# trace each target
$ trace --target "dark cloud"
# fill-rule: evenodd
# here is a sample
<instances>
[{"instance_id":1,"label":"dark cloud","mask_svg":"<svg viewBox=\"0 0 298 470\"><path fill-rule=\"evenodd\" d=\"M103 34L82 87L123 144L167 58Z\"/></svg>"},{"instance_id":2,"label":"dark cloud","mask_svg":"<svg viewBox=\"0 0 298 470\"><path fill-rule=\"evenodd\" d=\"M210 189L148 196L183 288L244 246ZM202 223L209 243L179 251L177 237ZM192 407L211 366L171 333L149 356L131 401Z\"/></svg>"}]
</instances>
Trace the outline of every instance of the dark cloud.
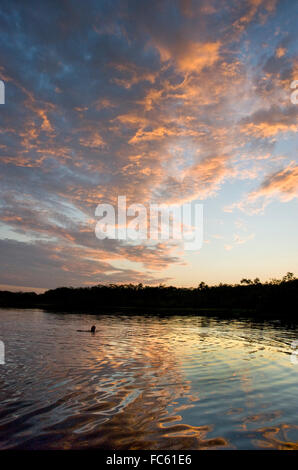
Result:
<instances>
[{"instance_id":1,"label":"dark cloud","mask_svg":"<svg viewBox=\"0 0 298 470\"><path fill-rule=\"evenodd\" d=\"M91 285L103 283L130 283L145 282L148 284L156 284L166 282L169 278L154 277L149 274L145 275L137 270L116 268L106 262L95 260L85 259L78 256L79 251L73 248L59 247L53 243L46 243L41 241L33 243L28 243L5 239L0 241L1 268L0 275L0 285L10 285L14 287L21 286L41 289L54 288L58 286L68 286Z\"/></svg>"}]
</instances>

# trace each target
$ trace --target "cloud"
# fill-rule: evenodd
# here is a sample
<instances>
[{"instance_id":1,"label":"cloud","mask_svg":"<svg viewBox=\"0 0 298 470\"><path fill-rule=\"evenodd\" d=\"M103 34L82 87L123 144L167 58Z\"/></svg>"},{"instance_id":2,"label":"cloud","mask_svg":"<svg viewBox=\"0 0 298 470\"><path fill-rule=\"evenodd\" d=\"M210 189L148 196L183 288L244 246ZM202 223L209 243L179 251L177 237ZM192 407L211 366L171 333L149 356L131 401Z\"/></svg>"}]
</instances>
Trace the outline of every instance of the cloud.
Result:
<instances>
[{"instance_id":1,"label":"cloud","mask_svg":"<svg viewBox=\"0 0 298 470\"><path fill-rule=\"evenodd\" d=\"M219 55L220 41L214 42L198 43L189 41L191 42L182 45L182 47L177 49L173 52L171 48L167 49L160 45L156 44L158 50L162 61L174 61L175 64L181 72L191 73L192 72L198 74L206 67L210 67L218 61Z\"/></svg>"},{"instance_id":2,"label":"cloud","mask_svg":"<svg viewBox=\"0 0 298 470\"><path fill-rule=\"evenodd\" d=\"M273 137L280 133L289 132L297 132L298 128L297 115L297 110L294 106L280 107L276 105L272 105L269 109L262 109L257 111L248 118L243 119L241 131L249 135L262 138Z\"/></svg>"},{"instance_id":3,"label":"cloud","mask_svg":"<svg viewBox=\"0 0 298 470\"><path fill-rule=\"evenodd\" d=\"M234 239L235 244L241 245L246 243L248 241L254 238L255 236L255 234L253 232L252 234L245 236L238 234L234 234L233 241Z\"/></svg>"},{"instance_id":4,"label":"cloud","mask_svg":"<svg viewBox=\"0 0 298 470\"><path fill-rule=\"evenodd\" d=\"M229 212L237 208L245 212L252 213L261 213L267 205L275 199L279 200L282 202L287 202L298 197L298 167L294 162L282 170L279 170L266 177L258 189L252 191L244 198L239 202L234 203L226 208L226 211Z\"/></svg>"},{"instance_id":5,"label":"cloud","mask_svg":"<svg viewBox=\"0 0 298 470\"><path fill-rule=\"evenodd\" d=\"M152 282L160 277L158 272L184 263L184 258L175 254L173 247L164 245L134 247L116 239L99 243L94 234L94 210L100 202L115 204L118 195L126 195L128 203L172 202L179 203L216 198L228 183L243 184L244 178L261 179L264 174L271 174L277 137L297 132L297 109L290 105L286 82L297 70L293 49L296 25L289 8L280 27L287 36L275 36L268 47L255 50L254 38L257 29L264 44L275 24L274 14L279 4L272 0L223 3L219 1L153 0L149 2L129 1L101 2L86 0L86 8L59 2L41 2L33 8L25 2L3 0L0 7L1 26L0 43L2 58L0 77L7 82L6 105L1 110L0 214L3 224L1 239L9 232L17 245L39 261L39 266L32 265L29 285L77 282L96 282L98 276L102 280L145 278ZM16 257L11 263L10 283L22 285L23 268L19 270ZM115 272L110 264L117 260L137 263L140 269ZM59 254L59 264L53 264L55 249ZM281 153L287 158L290 149L286 148ZM279 188L279 194L287 195L285 189ZM42 278L42 265L47 272ZM18 245L25 238L27 245ZM265 31L257 28L261 22Z\"/></svg>"},{"instance_id":6,"label":"cloud","mask_svg":"<svg viewBox=\"0 0 298 470\"><path fill-rule=\"evenodd\" d=\"M250 198L255 199L262 197L270 198L274 196L278 196L282 201L288 201L298 196L298 166L293 163L287 167L270 175L266 178L262 184L259 189L251 193Z\"/></svg>"},{"instance_id":7,"label":"cloud","mask_svg":"<svg viewBox=\"0 0 298 470\"><path fill-rule=\"evenodd\" d=\"M245 26L255 20L256 15L258 15L258 20L262 22L266 21L266 16L274 11L278 0L249 0L244 2L243 13L241 17L236 20L234 24L236 29L243 30ZM242 6L242 3L239 4Z\"/></svg>"},{"instance_id":8,"label":"cloud","mask_svg":"<svg viewBox=\"0 0 298 470\"><path fill-rule=\"evenodd\" d=\"M188 168L178 177L171 176L164 181L163 188L158 194L158 198L171 203L176 202L188 202L196 198L205 199L213 195L214 195L225 179L229 177L234 171L228 167L227 161L229 160L228 156L224 156L207 157L200 162Z\"/></svg>"},{"instance_id":9,"label":"cloud","mask_svg":"<svg viewBox=\"0 0 298 470\"><path fill-rule=\"evenodd\" d=\"M43 289L54 288L60 285L69 286L90 285L105 283L110 283L145 282L149 284L156 284L164 282L169 278L164 278L152 277L149 273L145 274L137 270L116 268L107 262L96 259L84 258L79 256L81 251L68 246L59 247L54 243L39 242L31 243L20 242L13 240L0 240L1 265L0 272L0 285L21 286L34 289Z\"/></svg>"}]
</instances>

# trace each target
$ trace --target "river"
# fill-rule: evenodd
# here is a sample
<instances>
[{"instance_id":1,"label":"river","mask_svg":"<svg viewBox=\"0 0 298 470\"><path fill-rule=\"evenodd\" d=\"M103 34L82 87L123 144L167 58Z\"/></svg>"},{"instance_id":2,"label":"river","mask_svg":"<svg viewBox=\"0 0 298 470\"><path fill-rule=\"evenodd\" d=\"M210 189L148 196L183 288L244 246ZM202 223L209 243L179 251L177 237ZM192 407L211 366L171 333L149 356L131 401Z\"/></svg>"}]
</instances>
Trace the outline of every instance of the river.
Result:
<instances>
[{"instance_id":1,"label":"river","mask_svg":"<svg viewBox=\"0 0 298 470\"><path fill-rule=\"evenodd\" d=\"M180 449L298 449L298 406L297 401L298 365L292 344L298 337L298 328L275 321L258 322L243 318L233 319L188 315L163 316L137 315L99 315L56 313L35 309L30 310L0 309L0 338L5 346L5 364L0 365L0 449ZM95 334L76 331L89 328L94 324L98 327Z\"/></svg>"}]
</instances>

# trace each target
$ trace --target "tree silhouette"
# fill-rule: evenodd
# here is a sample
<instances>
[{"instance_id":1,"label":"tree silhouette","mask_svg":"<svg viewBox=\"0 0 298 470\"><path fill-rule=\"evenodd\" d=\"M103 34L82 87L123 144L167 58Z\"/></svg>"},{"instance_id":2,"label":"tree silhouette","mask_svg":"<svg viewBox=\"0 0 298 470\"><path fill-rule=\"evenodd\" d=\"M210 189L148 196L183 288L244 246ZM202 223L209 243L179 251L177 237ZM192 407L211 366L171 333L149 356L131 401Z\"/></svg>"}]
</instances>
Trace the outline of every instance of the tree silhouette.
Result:
<instances>
[{"instance_id":1,"label":"tree silhouette","mask_svg":"<svg viewBox=\"0 0 298 470\"><path fill-rule=\"evenodd\" d=\"M281 280L273 279L262 284L259 278L252 280L245 278L241 279L240 284L232 285L220 283L214 286L209 286L201 281L196 288L190 288L160 285L156 286L148 286L141 284L125 284L119 285L115 284L76 288L70 287L61 287L49 290L41 294L33 292L18 292L0 291L0 306L26 308L37 307L67 311L87 311L101 313L112 310L119 312L133 313L137 310L144 312L153 310L186 311L190 309L196 311L203 311L222 310L228 312L238 309L261 314L265 312L276 315L281 318L286 315L295 316L298 302L298 279L289 271Z\"/></svg>"}]
</instances>

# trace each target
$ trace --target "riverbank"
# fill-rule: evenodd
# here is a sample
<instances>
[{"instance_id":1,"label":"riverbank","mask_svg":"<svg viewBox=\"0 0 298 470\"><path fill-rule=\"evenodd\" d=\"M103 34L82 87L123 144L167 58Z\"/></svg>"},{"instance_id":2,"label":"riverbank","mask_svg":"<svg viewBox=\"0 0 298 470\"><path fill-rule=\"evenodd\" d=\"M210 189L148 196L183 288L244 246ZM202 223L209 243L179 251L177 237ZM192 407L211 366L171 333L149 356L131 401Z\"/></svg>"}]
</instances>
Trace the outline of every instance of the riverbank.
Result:
<instances>
[{"instance_id":1,"label":"riverbank","mask_svg":"<svg viewBox=\"0 0 298 470\"><path fill-rule=\"evenodd\" d=\"M245 279L236 285L220 284L216 286L209 286L201 282L198 287L190 288L182 288L171 286L145 286L141 284L135 285L101 285L81 288L65 287L49 290L41 294L33 292L18 292L0 291L0 307L11 308L38 308L68 312L82 311L99 314L108 312L129 314L142 313L152 313L173 315L187 313L191 313L203 315L241 315L254 317L291 318L298 319L297 311L298 299L298 280L289 273L281 280L274 280L262 284L258 279L252 281Z\"/></svg>"}]
</instances>

